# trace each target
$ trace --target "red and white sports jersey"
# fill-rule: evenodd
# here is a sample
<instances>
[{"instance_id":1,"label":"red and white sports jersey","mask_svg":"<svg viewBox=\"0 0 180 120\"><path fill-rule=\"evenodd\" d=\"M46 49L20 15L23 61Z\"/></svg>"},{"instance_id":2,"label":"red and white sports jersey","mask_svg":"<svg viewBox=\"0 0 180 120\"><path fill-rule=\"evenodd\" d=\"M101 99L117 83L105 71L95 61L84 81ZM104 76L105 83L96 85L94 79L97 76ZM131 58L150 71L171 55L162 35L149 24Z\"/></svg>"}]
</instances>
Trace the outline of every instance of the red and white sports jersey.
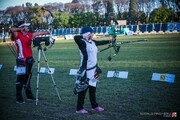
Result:
<instances>
[{"instance_id":1,"label":"red and white sports jersey","mask_svg":"<svg viewBox=\"0 0 180 120\"><path fill-rule=\"evenodd\" d=\"M31 38L32 40L32 35L34 34L30 33L29 33L25 35L20 32L18 32L18 36L15 38L15 42L17 47L17 53L18 51L17 58L21 59L22 58L32 57L33 56L32 49L31 44L32 46L32 42Z\"/></svg>"}]
</instances>

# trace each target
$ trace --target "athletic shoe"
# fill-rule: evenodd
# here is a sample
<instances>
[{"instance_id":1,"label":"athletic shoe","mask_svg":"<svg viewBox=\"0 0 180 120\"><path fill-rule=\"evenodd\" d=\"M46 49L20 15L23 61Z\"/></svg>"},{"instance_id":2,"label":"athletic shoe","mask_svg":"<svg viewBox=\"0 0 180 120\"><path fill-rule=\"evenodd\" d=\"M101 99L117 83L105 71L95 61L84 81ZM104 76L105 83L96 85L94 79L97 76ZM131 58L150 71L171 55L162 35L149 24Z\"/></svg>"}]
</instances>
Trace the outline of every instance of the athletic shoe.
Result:
<instances>
[{"instance_id":1,"label":"athletic shoe","mask_svg":"<svg viewBox=\"0 0 180 120\"><path fill-rule=\"evenodd\" d=\"M17 105L18 104L22 104L26 102L22 99L18 99L20 100L16 100Z\"/></svg>"},{"instance_id":2,"label":"athletic shoe","mask_svg":"<svg viewBox=\"0 0 180 120\"><path fill-rule=\"evenodd\" d=\"M34 101L36 99L34 98L28 98L25 100L30 101Z\"/></svg>"},{"instance_id":3,"label":"athletic shoe","mask_svg":"<svg viewBox=\"0 0 180 120\"><path fill-rule=\"evenodd\" d=\"M36 99L33 97L29 97L25 100L30 101L34 101Z\"/></svg>"},{"instance_id":4,"label":"athletic shoe","mask_svg":"<svg viewBox=\"0 0 180 120\"><path fill-rule=\"evenodd\" d=\"M87 114L89 112L84 109L82 109L78 111L75 112L78 113L83 114Z\"/></svg>"},{"instance_id":5,"label":"athletic shoe","mask_svg":"<svg viewBox=\"0 0 180 120\"><path fill-rule=\"evenodd\" d=\"M104 111L104 108L103 108L99 106L95 108L92 108L92 110L99 111Z\"/></svg>"}]
</instances>

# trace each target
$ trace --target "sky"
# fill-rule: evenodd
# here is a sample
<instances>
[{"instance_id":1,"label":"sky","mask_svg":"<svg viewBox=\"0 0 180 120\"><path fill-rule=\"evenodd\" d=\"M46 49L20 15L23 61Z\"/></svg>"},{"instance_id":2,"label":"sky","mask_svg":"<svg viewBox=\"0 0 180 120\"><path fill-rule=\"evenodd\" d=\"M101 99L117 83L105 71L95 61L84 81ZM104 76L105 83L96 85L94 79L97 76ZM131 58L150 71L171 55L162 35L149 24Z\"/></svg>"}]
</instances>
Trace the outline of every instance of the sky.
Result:
<instances>
[{"instance_id":1,"label":"sky","mask_svg":"<svg viewBox=\"0 0 180 120\"><path fill-rule=\"evenodd\" d=\"M47 3L54 3L55 2L60 3L58 2L64 3L68 3L73 1L71 0L0 0L0 10L4 10L8 7L12 6L16 6L20 5L21 7L21 5L26 3L27 2L33 3L32 4L33 6L35 2L36 3L39 5L43 5Z\"/></svg>"}]
</instances>

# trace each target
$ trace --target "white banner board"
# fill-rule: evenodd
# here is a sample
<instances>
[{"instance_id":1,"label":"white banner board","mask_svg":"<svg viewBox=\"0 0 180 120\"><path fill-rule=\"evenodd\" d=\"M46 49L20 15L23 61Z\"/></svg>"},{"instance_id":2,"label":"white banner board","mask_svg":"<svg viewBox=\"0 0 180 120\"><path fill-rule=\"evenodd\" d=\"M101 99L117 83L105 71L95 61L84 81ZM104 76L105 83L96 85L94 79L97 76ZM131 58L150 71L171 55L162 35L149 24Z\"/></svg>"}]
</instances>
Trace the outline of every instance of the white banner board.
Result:
<instances>
[{"instance_id":1,"label":"white banner board","mask_svg":"<svg viewBox=\"0 0 180 120\"><path fill-rule=\"evenodd\" d=\"M77 75L77 73L78 69L70 69L70 71L69 75Z\"/></svg>"},{"instance_id":2,"label":"white banner board","mask_svg":"<svg viewBox=\"0 0 180 120\"><path fill-rule=\"evenodd\" d=\"M126 71L108 71L107 76L109 78L115 77L116 78L122 78L127 79L128 77L128 72Z\"/></svg>"},{"instance_id":3,"label":"white banner board","mask_svg":"<svg viewBox=\"0 0 180 120\"><path fill-rule=\"evenodd\" d=\"M167 82L174 83L175 77L175 75L173 74L167 74L157 73L153 73L152 76L152 80L157 81L162 81Z\"/></svg>"},{"instance_id":4,"label":"white banner board","mask_svg":"<svg viewBox=\"0 0 180 120\"><path fill-rule=\"evenodd\" d=\"M63 37L67 40L73 40L74 38L74 36L70 34L68 35L66 35Z\"/></svg>"},{"instance_id":5,"label":"white banner board","mask_svg":"<svg viewBox=\"0 0 180 120\"><path fill-rule=\"evenodd\" d=\"M41 67L40 69L40 73L49 74L54 74L55 68L49 68L49 69L46 67Z\"/></svg>"}]
</instances>

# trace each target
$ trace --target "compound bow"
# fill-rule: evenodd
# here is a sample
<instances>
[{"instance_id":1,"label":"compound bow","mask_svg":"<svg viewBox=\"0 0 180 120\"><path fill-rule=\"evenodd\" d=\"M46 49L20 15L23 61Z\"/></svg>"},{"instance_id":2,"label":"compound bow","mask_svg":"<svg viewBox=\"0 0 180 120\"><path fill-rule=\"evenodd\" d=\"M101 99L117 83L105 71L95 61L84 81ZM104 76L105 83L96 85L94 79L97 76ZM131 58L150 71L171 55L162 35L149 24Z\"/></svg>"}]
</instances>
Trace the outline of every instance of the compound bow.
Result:
<instances>
[{"instance_id":1,"label":"compound bow","mask_svg":"<svg viewBox=\"0 0 180 120\"><path fill-rule=\"evenodd\" d=\"M44 19L42 20L48 23L48 28L50 31L49 39L50 39L51 44L50 47L49 45L47 49L51 48L54 44L55 43L55 39L52 38L52 24L54 16L53 15L51 11L42 7L41 9L43 12L43 17ZM48 13L45 13L46 12Z\"/></svg>"},{"instance_id":2,"label":"compound bow","mask_svg":"<svg viewBox=\"0 0 180 120\"><path fill-rule=\"evenodd\" d=\"M117 36L116 32L120 31L118 30L117 29L118 22L116 20L114 21L113 21L111 26L110 29L112 33L109 34L113 37L112 38L113 42L112 43L108 45L109 46L99 51L100 52L102 52L108 49L113 48L115 52L114 53L112 57L111 52L110 53L109 57L108 58L109 61L111 61L113 56L114 57L120 52L120 48L121 46L120 45L129 43L138 42L147 41L147 39L138 40L128 41L120 42L116 42L116 38Z\"/></svg>"},{"instance_id":3,"label":"compound bow","mask_svg":"<svg viewBox=\"0 0 180 120\"><path fill-rule=\"evenodd\" d=\"M115 52L113 56L113 57L117 55L118 54L120 50L120 46L116 44L116 40L117 34L116 35L117 29L117 25L118 25L117 21L112 21L112 26L110 27L110 31L111 31L110 35L112 35L112 40L114 41L110 44L109 45L109 46L99 51L100 52L102 52L110 48L113 48ZM112 58L111 53L108 58L108 59L110 62Z\"/></svg>"}]
</instances>

